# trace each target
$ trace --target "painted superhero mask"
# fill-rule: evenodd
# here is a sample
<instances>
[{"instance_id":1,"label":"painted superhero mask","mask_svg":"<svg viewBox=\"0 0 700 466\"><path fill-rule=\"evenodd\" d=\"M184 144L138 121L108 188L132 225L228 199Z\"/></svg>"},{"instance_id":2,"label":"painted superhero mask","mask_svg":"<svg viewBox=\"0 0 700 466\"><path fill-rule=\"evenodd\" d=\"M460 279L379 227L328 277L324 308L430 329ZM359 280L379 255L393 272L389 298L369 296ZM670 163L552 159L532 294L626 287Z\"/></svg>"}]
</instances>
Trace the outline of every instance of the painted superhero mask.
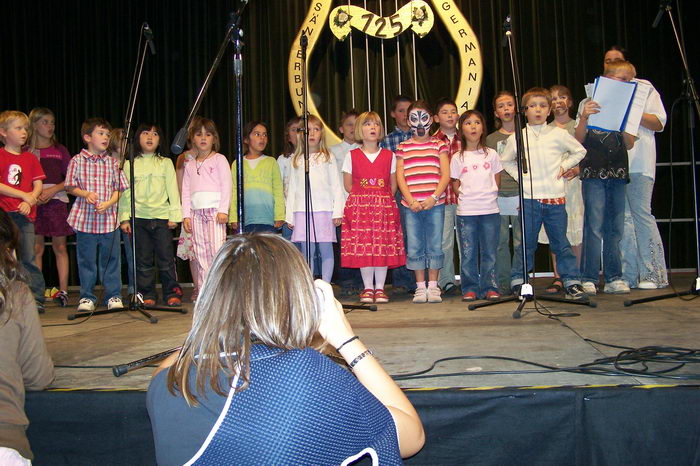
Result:
<instances>
[{"instance_id":1,"label":"painted superhero mask","mask_svg":"<svg viewBox=\"0 0 700 466\"><path fill-rule=\"evenodd\" d=\"M423 109L418 108L412 110L409 114L408 119L408 123L411 129L412 133L416 136L420 137L424 137L428 132L432 123L432 119L430 115L427 111Z\"/></svg>"}]
</instances>

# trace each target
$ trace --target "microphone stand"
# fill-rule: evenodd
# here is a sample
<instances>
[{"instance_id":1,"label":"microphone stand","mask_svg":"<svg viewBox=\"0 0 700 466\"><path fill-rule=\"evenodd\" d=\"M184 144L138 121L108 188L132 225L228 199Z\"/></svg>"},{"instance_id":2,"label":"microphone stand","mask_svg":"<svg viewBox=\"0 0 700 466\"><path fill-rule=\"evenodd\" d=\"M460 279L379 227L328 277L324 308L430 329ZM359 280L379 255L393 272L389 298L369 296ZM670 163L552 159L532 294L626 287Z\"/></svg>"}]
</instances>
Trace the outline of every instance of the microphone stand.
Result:
<instances>
[{"instance_id":1,"label":"microphone stand","mask_svg":"<svg viewBox=\"0 0 700 466\"><path fill-rule=\"evenodd\" d=\"M624 301L624 306L628 307L637 304L690 295L700 296L700 247L698 243L700 239L699 226L697 163L695 149L695 115L700 116L700 103L693 79L688 65L685 44L678 32L672 12L671 2L662 0L659 12L652 26L656 27L662 18L664 11L668 14L684 69L683 90L681 96L673 103L683 102L687 103L687 128L692 170L694 215L696 254L696 277L689 290L684 292L676 292L645 298Z\"/></svg>"},{"instance_id":2,"label":"microphone stand","mask_svg":"<svg viewBox=\"0 0 700 466\"><path fill-rule=\"evenodd\" d=\"M136 226L135 203L134 153L131 141L132 137L131 131L133 115L141 81L142 72L146 54L146 48L150 46L152 54L155 54L155 48L152 42L152 32L147 23L143 23L141 27L137 58L126 114L124 128L124 135L121 146L121 153L125 154L128 149L130 166L129 175L129 188L131 193L130 208L131 242L132 268L131 272L134 279L134 291L131 296L127 307L116 309L110 309L88 312L79 312L67 315L68 321L77 318L131 311L139 312L153 324L158 323L158 319L146 310L155 310L169 312L187 313L186 309L174 307L154 306L145 306L138 290L138 285L136 267L136 240L135 236ZM140 46L145 35L146 41Z\"/></svg>"},{"instance_id":3,"label":"microphone stand","mask_svg":"<svg viewBox=\"0 0 700 466\"><path fill-rule=\"evenodd\" d=\"M519 304L511 316L515 319L519 319L526 303L530 301L544 301L555 302L596 307L596 303L592 301L577 301L549 296L535 296L532 286L529 282L527 255L527 236L524 215L524 181L522 175L528 173L528 159L529 143L526 151L523 139L523 128L526 128L523 119L523 109L520 103L521 99L519 69L516 58L510 15L508 15L503 25L504 32L509 51L514 88L515 108L515 122L516 158L519 177L518 187L519 191L519 219L522 239L520 251L523 271L519 296L511 296L488 302L467 305L469 310L474 310L499 304L519 300ZM575 313L571 313L566 316L579 316Z\"/></svg>"},{"instance_id":4,"label":"microphone stand","mask_svg":"<svg viewBox=\"0 0 700 466\"><path fill-rule=\"evenodd\" d=\"M302 124L304 139L304 186L305 208L305 254L308 265L312 269L312 260L316 260L311 256L311 243L310 239L311 227L311 196L310 173L310 156L308 143L309 139L308 122L308 102L307 77L306 73L307 69L307 58L308 36L303 31L300 40L302 63Z\"/></svg>"},{"instance_id":5,"label":"microphone stand","mask_svg":"<svg viewBox=\"0 0 700 466\"><path fill-rule=\"evenodd\" d=\"M233 69L235 80L235 89L236 141L237 191L238 233L242 234L245 221L244 215L243 162L242 133L242 92L243 58L242 50L244 44L242 40L243 34L240 24L243 12L249 0L242 0L241 4L236 12L231 13L225 36L221 43L215 58L196 97L195 101L185 122L177 134L171 145L171 152L175 154L181 154L186 143L189 126L198 110L207 91L213 76L219 66L227 47L230 42L234 44Z\"/></svg>"}]
</instances>

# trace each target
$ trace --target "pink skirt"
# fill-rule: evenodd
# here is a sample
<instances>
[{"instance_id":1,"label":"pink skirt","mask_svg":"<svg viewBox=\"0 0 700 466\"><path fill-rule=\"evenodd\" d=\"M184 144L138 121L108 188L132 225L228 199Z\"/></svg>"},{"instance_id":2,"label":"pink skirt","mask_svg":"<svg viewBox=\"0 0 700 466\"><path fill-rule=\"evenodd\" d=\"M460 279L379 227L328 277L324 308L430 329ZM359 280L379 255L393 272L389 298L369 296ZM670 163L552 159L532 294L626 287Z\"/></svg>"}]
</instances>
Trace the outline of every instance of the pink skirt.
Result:
<instances>
[{"instance_id":1,"label":"pink skirt","mask_svg":"<svg viewBox=\"0 0 700 466\"><path fill-rule=\"evenodd\" d=\"M336 229L332 220L332 212L326 211L324 212L313 212L310 221L310 241L315 242L336 242ZM291 239L292 242L304 242L306 239L306 216L304 212L294 212L294 227Z\"/></svg>"}]
</instances>

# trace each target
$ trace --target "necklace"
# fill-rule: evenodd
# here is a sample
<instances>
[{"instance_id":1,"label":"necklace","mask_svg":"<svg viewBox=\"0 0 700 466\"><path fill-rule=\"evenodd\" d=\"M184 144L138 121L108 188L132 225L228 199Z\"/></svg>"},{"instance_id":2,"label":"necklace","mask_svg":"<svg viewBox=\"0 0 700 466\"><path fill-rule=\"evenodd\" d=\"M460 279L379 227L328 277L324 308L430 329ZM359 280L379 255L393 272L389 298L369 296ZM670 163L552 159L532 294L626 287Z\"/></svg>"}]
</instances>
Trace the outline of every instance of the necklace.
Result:
<instances>
[{"instance_id":1,"label":"necklace","mask_svg":"<svg viewBox=\"0 0 700 466\"><path fill-rule=\"evenodd\" d=\"M212 154L210 151L201 163L198 163L197 158L195 158L196 173L199 175L200 175L200 170L206 161Z\"/></svg>"}]
</instances>

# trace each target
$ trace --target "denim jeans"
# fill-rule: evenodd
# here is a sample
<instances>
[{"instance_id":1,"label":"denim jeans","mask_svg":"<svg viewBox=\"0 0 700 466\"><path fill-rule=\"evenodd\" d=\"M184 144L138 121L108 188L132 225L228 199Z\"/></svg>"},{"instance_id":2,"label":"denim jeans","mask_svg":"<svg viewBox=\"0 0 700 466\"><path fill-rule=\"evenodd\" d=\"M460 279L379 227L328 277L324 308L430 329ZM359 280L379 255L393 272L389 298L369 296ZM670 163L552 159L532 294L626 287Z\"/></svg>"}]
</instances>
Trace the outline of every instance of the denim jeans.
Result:
<instances>
[{"instance_id":1,"label":"denim jeans","mask_svg":"<svg viewBox=\"0 0 700 466\"><path fill-rule=\"evenodd\" d=\"M137 218L135 222L135 237L137 252L137 277L138 291L143 295L144 299L156 299L155 280L155 266L157 266L159 278L161 282L164 301L170 298L179 296L178 290L180 286L176 278L172 231L168 227L168 219L143 219Z\"/></svg>"},{"instance_id":2,"label":"denim jeans","mask_svg":"<svg viewBox=\"0 0 700 466\"><path fill-rule=\"evenodd\" d=\"M410 270L439 269L443 267L444 256L442 249L442 235L444 224L444 205L436 205L432 209L415 212L406 207L402 207L405 215L407 241L406 246L407 252L406 267Z\"/></svg>"},{"instance_id":3,"label":"denim jeans","mask_svg":"<svg viewBox=\"0 0 700 466\"><path fill-rule=\"evenodd\" d=\"M655 219L651 211L651 204L654 182L653 178L637 173L630 173L630 181L626 189L626 200L624 233L621 244L622 260L622 278L632 287L636 287L640 281L650 281L661 287L668 285L668 280L663 245Z\"/></svg>"},{"instance_id":4,"label":"denim jeans","mask_svg":"<svg viewBox=\"0 0 700 466\"><path fill-rule=\"evenodd\" d=\"M442 249L445 257L442 268L439 273L438 285L444 289L446 285L455 283L454 245L455 243L455 218L457 206L456 204L445 205L445 210L444 223L442 237Z\"/></svg>"},{"instance_id":5,"label":"denim jeans","mask_svg":"<svg viewBox=\"0 0 700 466\"><path fill-rule=\"evenodd\" d=\"M571 249L570 244L566 236L567 226L567 215L564 204L556 205L544 204L534 199L523 199L524 210L522 218L525 223L526 245L525 245L528 273L533 269L534 261L534 254L537 247L538 234L543 224L549 238L551 251L555 253L557 268L565 287L580 283L580 274L576 258ZM513 266L511 276L511 287L523 283L523 261L516 257Z\"/></svg>"},{"instance_id":6,"label":"denim jeans","mask_svg":"<svg viewBox=\"0 0 700 466\"><path fill-rule=\"evenodd\" d=\"M622 279L622 270L620 244L622 238L624 226L625 190L627 181L618 179L591 179L582 179L582 191L584 202L584 224L583 243L581 268L583 281L598 283L601 264L601 241L602 243L604 279L607 283Z\"/></svg>"},{"instance_id":7,"label":"denim jeans","mask_svg":"<svg viewBox=\"0 0 700 466\"><path fill-rule=\"evenodd\" d=\"M121 236L123 243L124 254L126 259L127 272L128 286L128 294L134 294L134 276L133 259L131 241L131 235L127 234L122 231Z\"/></svg>"},{"instance_id":8,"label":"denim jeans","mask_svg":"<svg viewBox=\"0 0 700 466\"><path fill-rule=\"evenodd\" d=\"M488 291L498 291L495 268L496 260L496 252L499 240L500 216L497 212L493 214L468 216L457 216L458 235L461 246L461 285L462 293L474 292L480 297L484 297Z\"/></svg>"},{"instance_id":9,"label":"denim jeans","mask_svg":"<svg viewBox=\"0 0 700 466\"><path fill-rule=\"evenodd\" d=\"M291 241L292 231L285 222L282 228L282 234L283 238L289 241Z\"/></svg>"},{"instance_id":10,"label":"denim jeans","mask_svg":"<svg viewBox=\"0 0 700 466\"><path fill-rule=\"evenodd\" d=\"M391 269L391 282L393 287L403 287L410 291L416 289L415 275L408 270L407 266L403 266ZM402 197L401 192L397 190L395 197L399 211L404 242L404 245L407 245L408 238L407 235L406 218L405 209L401 204Z\"/></svg>"},{"instance_id":11,"label":"denim jeans","mask_svg":"<svg viewBox=\"0 0 700 466\"><path fill-rule=\"evenodd\" d=\"M496 256L496 267L497 281L501 289L508 291L510 290L511 271L515 261L521 261L521 230L518 216L508 215L502 215L500 218L500 226L499 239ZM512 254L510 245L511 232L512 232L513 250Z\"/></svg>"},{"instance_id":12,"label":"denim jeans","mask_svg":"<svg viewBox=\"0 0 700 466\"><path fill-rule=\"evenodd\" d=\"M29 281L29 285L35 300L41 308L45 300L44 294L45 290L45 283L43 275L36 263L34 246L35 244L35 235L34 224L25 216L17 212L9 212L8 214L19 230L20 238L19 250L16 253L20 263L28 275Z\"/></svg>"},{"instance_id":13,"label":"denim jeans","mask_svg":"<svg viewBox=\"0 0 700 466\"><path fill-rule=\"evenodd\" d=\"M274 233L278 231L273 225L265 224L249 224L245 225L243 229L244 233L248 233L269 232Z\"/></svg>"},{"instance_id":14,"label":"denim jeans","mask_svg":"<svg viewBox=\"0 0 700 466\"><path fill-rule=\"evenodd\" d=\"M104 304L112 297L120 297L121 287L121 255L119 237L119 229L109 233L95 234L76 231L77 249L77 259L80 283L80 299L87 298L97 303L97 298L94 292L94 288L99 278L104 287Z\"/></svg>"}]
</instances>

